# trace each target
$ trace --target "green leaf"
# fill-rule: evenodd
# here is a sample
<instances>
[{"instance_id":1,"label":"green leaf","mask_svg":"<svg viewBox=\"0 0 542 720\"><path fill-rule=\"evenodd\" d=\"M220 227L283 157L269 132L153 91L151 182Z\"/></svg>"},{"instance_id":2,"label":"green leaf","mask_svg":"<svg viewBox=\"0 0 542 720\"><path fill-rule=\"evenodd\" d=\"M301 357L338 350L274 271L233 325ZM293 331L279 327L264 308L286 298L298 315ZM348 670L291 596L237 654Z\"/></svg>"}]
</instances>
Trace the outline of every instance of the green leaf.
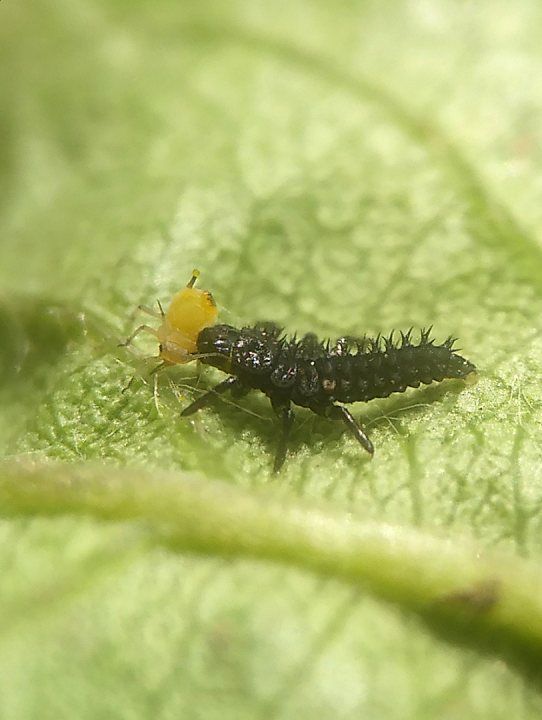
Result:
<instances>
[{"instance_id":1,"label":"green leaf","mask_svg":"<svg viewBox=\"0 0 542 720\"><path fill-rule=\"evenodd\" d=\"M11 461L1 467L0 714L3 718L408 718L539 718L542 707L539 682L532 681L540 664L541 449L540 442L542 275L540 193L540 9L535 2L304 2L102 2L22 5L6 1L0 5L0 133L0 452ZM371 463L339 428L300 409L288 461L278 478L270 473L277 429L265 399L254 394L238 404L227 401L184 422L178 410L220 377L188 366L161 375L157 402L142 359L116 347L136 323L134 307L170 298L195 266L202 270L201 285L213 291L224 322L240 323L270 318L294 331L334 336L434 324L438 339L457 334L464 354L481 369L476 387L447 383L352 408L368 427L377 452ZM385 541L390 527L398 541L391 554ZM142 339L142 356L156 351Z\"/></svg>"}]
</instances>

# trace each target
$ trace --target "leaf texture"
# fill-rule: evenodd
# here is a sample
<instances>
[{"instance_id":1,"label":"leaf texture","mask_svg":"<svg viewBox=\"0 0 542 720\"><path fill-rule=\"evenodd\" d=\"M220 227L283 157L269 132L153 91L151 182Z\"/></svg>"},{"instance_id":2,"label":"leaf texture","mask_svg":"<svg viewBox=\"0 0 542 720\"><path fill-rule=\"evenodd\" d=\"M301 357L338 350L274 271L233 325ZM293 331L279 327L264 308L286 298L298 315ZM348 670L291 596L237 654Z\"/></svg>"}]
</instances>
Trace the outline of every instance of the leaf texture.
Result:
<instances>
[{"instance_id":1,"label":"leaf texture","mask_svg":"<svg viewBox=\"0 0 542 720\"><path fill-rule=\"evenodd\" d=\"M540 9L535 2L352 2L184 2L129 3L76 0L58 5L1 3L0 85L4 102L0 128L0 451L7 459L76 468L98 462L115 477L116 467L143 468L147 476L192 473L206 483L218 480L250 498L266 485L289 507L308 501L361 523L383 524L450 543L518 559L510 576L541 554L540 411L542 272L540 189ZM0 713L3 718L332 718L538 718L542 708L537 684L507 654L493 654L477 634L466 644L431 628L410 610L397 586L385 603L340 574L321 576L306 563L263 562L244 553L196 555L152 541L156 528L151 509L137 518L92 513L46 517L42 508L8 513L5 499L0 542ZM116 347L135 325L134 307L170 298L196 266L217 300L222 320L234 324L269 319L300 333L373 335L433 324L438 340L457 335L462 352L480 368L479 384L466 388L449 383L352 408L368 427L377 452L370 463L339 427L299 410L288 462L278 479L270 473L277 429L265 399L255 395L199 413L192 422L180 421L180 409L220 377L188 366L161 376L157 408L143 360ZM156 350L143 341L138 346L142 357Z\"/></svg>"}]
</instances>

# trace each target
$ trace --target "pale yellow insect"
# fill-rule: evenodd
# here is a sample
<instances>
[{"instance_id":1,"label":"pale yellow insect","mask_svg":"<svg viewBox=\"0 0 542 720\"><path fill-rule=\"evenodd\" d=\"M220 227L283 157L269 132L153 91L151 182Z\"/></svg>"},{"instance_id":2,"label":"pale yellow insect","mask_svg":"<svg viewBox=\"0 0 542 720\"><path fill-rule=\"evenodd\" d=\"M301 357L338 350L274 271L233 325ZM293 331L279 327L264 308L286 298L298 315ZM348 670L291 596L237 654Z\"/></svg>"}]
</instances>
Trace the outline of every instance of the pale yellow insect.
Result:
<instances>
[{"instance_id":1,"label":"pale yellow insect","mask_svg":"<svg viewBox=\"0 0 542 720\"><path fill-rule=\"evenodd\" d=\"M197 338L202 329L215 323L218 311L212 295L209 291L197 289L194 285L200 273L195 268L187 285L174 295L166 313L158 300L159 312L145 306L139 306L140 310L162 321L159 327L155 327L145 324L138 326L122 345L128 347L139 333L146 332L155 336L159 344L159 357L162 361L162 365L182 364L192 361L197 350Z\"/></svg>"}]
</instances>

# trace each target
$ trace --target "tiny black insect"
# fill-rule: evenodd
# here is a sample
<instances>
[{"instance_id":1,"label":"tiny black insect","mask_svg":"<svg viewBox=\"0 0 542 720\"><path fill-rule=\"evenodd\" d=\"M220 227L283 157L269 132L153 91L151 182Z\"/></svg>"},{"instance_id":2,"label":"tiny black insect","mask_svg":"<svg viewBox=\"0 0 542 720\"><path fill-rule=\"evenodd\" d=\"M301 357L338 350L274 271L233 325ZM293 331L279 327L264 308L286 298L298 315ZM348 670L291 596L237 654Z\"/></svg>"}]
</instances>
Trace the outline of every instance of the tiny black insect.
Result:
<instances>
[{"instance_id":1,"label":"tiny black insect","mask_svg":"<svg viewBox=\"0 0 542 720\"><path fill-rule=\"evenodd\" d=\"M216 396L230 390L237 398L252 389L260 390L269 397L274 411L282 419L282 429L274 464L274 472L280 469L285 459L288 440L294 417L291 404L308 408L319 415L343 421L365 450L372 455L375 449L365 431L342 404L387 397L393 393L448 378L465 379L477 370L473 364L456 353L453 348L455 339L450 337L439 346L430 337L430 329L421 331L418 341L413 343L411 330L396 336L369 338L342 337L335 344L319 342L315 334L308 334L300 339L285 337L283 329L272 323L259 323L252 327L237 328L222 324L203 328L197 338L197 354L201 361L230 374L228 378L187 407L181 415L188 416L213 401Z\"/></svg>"}]
</instances>

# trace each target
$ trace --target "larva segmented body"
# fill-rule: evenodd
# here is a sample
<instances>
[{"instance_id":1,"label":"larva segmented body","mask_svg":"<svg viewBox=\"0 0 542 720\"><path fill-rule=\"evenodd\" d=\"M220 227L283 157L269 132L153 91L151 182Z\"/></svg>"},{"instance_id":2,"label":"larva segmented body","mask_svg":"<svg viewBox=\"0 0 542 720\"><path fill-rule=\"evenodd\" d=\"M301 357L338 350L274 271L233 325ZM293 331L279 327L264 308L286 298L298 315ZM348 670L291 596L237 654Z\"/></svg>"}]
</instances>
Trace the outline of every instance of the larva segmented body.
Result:
<instances>
[{"instance_id":1,"label":"larva segmented body","mask_svg":"<svg viewBox=\"0 0 542 720\"><path fill-rule=\"evenodd\" d=\"M293 419L291 404L306 407L319 415L342 419L369 453L373 454L373 446L362 427L358 425L347 409L335 403L349 403L386 397L393 393L448 378L464 379L476 370L474 365L453 350L454 338L449 338L439 346L430 337L430 329L421 331L418 342L412 342L412 331L395 336L371 338L341 338L333 345L319 342L315 335L309 334L300 339L285 337L281 328L272 323L261 323L252 327L236 328L229 325L216 325L202 329L197 338L197 353L202 362L217 367L231 376L208 394L193 403L182 413L187 416L209 402L214 394L230 390L239 396L251 389L260 390L268 396L276 413L282 418L283 428L281 440L275 462L275 470L280 469L285 457L287 440Z\"/></svg>"}]
</instances>

